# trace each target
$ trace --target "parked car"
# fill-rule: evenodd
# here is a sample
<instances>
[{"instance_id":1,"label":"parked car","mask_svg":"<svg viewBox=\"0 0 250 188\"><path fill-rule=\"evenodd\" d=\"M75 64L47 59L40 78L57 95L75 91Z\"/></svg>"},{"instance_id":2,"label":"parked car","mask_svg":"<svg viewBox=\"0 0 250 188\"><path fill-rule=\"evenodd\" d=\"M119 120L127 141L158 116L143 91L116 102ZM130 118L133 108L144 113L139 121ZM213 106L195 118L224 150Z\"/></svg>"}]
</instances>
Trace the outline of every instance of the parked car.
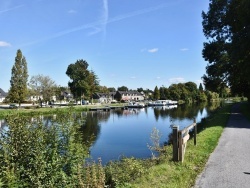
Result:
<instances>
[{"instance_id":1,"label":"parked car","mask_svg":"<svg viewBox=\"0 0 250 188\"><path fill-rule=\"evenodd\" d=\"M87 100L82 100L82 105L88 105L89 103L89 101Z\"/></svg>"},{"instance_id":2,"label":"parked car","mask_svg":"<svg viewBox=\"0 0 250 188\"><path fill-rule=\"evenodd\" d=\"M11 109L15 109L19 107L15 104L13 103L9 105L10 110Z\"/></svg>"}]
</instances>

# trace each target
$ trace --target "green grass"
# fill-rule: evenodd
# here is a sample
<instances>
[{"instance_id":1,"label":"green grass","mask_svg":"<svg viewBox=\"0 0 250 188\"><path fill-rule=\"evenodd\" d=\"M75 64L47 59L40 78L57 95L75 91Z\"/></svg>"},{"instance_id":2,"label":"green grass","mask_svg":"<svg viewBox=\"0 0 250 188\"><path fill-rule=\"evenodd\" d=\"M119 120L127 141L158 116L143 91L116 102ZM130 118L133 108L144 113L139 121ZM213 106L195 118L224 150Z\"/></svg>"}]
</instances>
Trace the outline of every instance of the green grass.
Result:
<instances>
[{"instance_id":1,"label":"green grass","mask_svg":"<svg viewBox=\"0 0 250 188\"><path fill-rule=\"evenodd\" d=\"M249 102L245 102L241 104L241 111L248 120L250 121L250 103Z\"/></svg>"},{"instance_id":2,"label":"green grass","mask_svg":"<svg viewBox=\"0 0 250 188\"><path fill-rule=\"evenodd\" d=\"M0 110L0 119L5 117L8 115L18 113L24 115L31 115L44 114L42 115L50 114L54 114L59 112L61 113L65 113L69 111L70 109L77 112L86 111L87 111L91 108L100 107L108 106L106 105L86 105L80 106L82 105L78 105L76 106L69 106L52 108L48 107L39 108L33 107L29 107L18 109L4 109ZM109 106L114 106L119 107L124 106L123 102L119 104L109 104Z\"/></svg>"},{"instance_id":3,"label":"green grass","mask_svg":"<svg viewBox=\"0 0 250 188\"><path fill-rule=\"evenodd\" d=\"M71 107L55 108L51 108L47 107L45 108L31 108L13 109L8 109L0 110L0 118L3 118L7 116L12 114L29 115L37 115L44 114L42 115L50 114L63 113L69 112L70 109L74 111L81 111L88 110L88 108L84 107Z\"/></svg>"},{"instance_id":4,"label":"green grass","mask_svg":"<svg viewBox=\"0 0 250 188\"><path fill-rule=\"evenodd\" d=\"M213 115L206 119L201 122L201 124L198 124L199 132L197 136L197 144L198 145L194 146L193 139L189 140L187 146L184 161L183 163L179 162L172 162L172 147L168 145L167 152L167 156L165 156L165 160L159 164L149 168L143 176L138 178L132 182L130 182L124 187L147 188L168 188L191 187L195 184L195 180L197 176L201 173L204 168L209 156L213 151L217 145L223 129L227 122L230 114L231 105L228 105L216 111Z\"/></svg>"}]
</instances>

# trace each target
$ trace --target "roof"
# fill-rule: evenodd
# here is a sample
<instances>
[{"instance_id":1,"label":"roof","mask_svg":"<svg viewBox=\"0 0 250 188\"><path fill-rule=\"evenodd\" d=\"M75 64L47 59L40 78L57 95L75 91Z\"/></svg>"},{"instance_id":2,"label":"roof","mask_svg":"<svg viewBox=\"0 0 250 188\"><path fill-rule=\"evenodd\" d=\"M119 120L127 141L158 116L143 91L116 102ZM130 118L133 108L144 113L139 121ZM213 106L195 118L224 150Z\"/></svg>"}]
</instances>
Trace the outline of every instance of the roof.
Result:
<instances>
[{"instance_id":1,"label":"roof","mask_svg":"<svg viewBox=\"0 0 250 188\"><path fill-rule=\"evenodd\" d=\"M0 87L0 97L6 97L7 95L6 91L5 93Z\"/></svg>"},{"instance_id":2,"label":"roof","mask_svg":"<svg viewBox=\"0 0 250 188\"><path fill-rule=\"evenodd\" d=\"M142 95L141 93L135 90L131 91L117 91L121 94L129 94L132 95L130 94L139 95L137 96Z\"/></svg>"}]
</instances>

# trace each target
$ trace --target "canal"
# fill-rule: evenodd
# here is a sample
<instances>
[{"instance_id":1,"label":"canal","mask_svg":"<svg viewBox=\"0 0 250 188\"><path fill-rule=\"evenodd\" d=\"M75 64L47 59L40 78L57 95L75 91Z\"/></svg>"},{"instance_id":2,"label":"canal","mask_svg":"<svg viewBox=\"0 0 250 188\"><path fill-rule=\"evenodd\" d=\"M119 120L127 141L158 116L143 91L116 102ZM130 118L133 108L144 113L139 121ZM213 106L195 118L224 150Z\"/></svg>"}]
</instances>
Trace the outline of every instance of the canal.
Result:
<instances>
[{"instance_id":1,"label":"canal","mask_svg":"<svg viewBox=\"0 0 250 188\"><path fill-rule=\"evenodd\" d=\"M180 105L176 108L162 107L149 107L138 109L134 108L124 109L117 109L109 111L97 111L83 112L79 115L85 120L81 122L81 127L80 131L84 142L88 142L90 146L89 151L90 155L90 159L96 161L100 157L104 165L111 160L118 160L122 157L149 158L152 156L152 152L149 150L148 145L152 145L151 140L151 132L156 128L160 133L160 144L162 145L168 143L170 134L172 133L171 125L178 125L180 130L181 129L193 123L194 117L198 123L203 118L209 116L210 112L217 108L220 105L217 103L213 103L209 105L205 104L193 105ZM55 116L51 117L43 117L44 124L47 125ZM3 119L0 122L1 127L6 129L7 126Z\"/></svg>"},{"instance_id":2,"label":"canal","mask_svg":"<svg viewBox=\"0 0 250 188\"><path fill-rule=\"evenodd\" d=\"M198 123L203 118L207 117L211 111L218 107L217 103L209 106L204 104L201 105L181 105L176 108L160 107L150 107L138 109L112 110L109 112L90 112L84 113L86 120L82 127L83 134L86 140L92 135L94 136L90 150L91 159L96 160L100 157L104 164L111 160L118 160L122 157L148 158L152 156L152 154L148 147L151 143L151 134L154 128L158 129L161 135L160 144L162 145L168 142L169 136L172 132L171 125L178 125L180 129L181 129L193 123L194 117Z\"/></svg>"}]
</instances>

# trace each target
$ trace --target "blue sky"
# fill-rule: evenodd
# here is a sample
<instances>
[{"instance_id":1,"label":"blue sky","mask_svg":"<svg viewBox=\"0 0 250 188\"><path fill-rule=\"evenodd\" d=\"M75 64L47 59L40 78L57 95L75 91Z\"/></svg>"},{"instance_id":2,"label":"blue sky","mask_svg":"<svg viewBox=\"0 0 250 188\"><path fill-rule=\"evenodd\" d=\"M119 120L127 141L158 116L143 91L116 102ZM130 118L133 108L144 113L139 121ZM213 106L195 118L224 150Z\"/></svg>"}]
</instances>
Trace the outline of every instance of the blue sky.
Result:
<instances>
[{"instance_id":1,"label":"blue sky","mask_svg":"<svg viewBox=\"0 0 250 188\"><path fill-rule=\"evenodd\" d=\"M11 72L17 50L20 48L28 64L28 72L30 77L35 75L42 74L49 77L59 85L67 86L69 78L65 73L69 64L75 63L77 59L87 60L89 67L98 75L101 86L114 87L126 86L130 89L145 88L152 89L156 86L168 86L174 83L193 81L198 84L201 82L201 77L205 72L206 63L202 57L203 42L207 39L203 36L201 12L208 9L209 0L84 0L0 0L0 88L9 91Z\"/></svg>"}]
</instances>

